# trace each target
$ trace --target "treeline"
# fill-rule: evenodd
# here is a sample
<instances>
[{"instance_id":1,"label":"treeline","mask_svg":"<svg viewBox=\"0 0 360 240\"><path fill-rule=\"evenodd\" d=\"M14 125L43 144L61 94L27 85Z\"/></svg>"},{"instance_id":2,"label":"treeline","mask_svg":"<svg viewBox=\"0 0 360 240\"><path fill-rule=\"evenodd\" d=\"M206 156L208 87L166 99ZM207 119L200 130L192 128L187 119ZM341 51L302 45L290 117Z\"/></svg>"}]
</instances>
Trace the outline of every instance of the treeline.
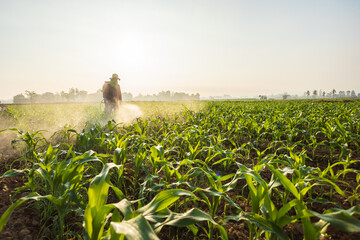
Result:
<instances>
[{"instance_id":1,"label":"treeline","mask_svg":"<svg viewBox=\"0 0 360 240\"><path fill-rule=\"evenodd\" d=\"M285 92L281 94L266 96L268 95L260 95L258 96L260 100L273 99L304 99L325 98L360 98L360 93L356 93L355 90L349 90L345 91L341 90L337 92L337 90L336 89L332 89L332 90L328 92L321 90L314 90L312 91L308 90L304 92L303 96L293 95L291 95L286 92Z\"/></svg>"},{"instance_id":2,"label":"treeline","mask_svg":"<svg viewBox=\"0 0 360 240\"><path fill-rule=\"evenodd\" d=\"M356 94L355 90L349 90L345 91L341 90L337 92L336 89L331 90L333 91L327 92L320 90L313 90L312 92L309 90L307 90L303 95L309 98L310 97L316 98L317 97L325 97L344 98L355 98L360 97L360 93Z\"/></svg>"},{"instance_id":3,"label":"treeline","mask_svg":"<svg viewBox=\"0 0 360 240\"><path fill-rule=\"evenodd\" d=\"M39 94L34 91L30 91L26 90L24 94L22 93L17 95L13 97L13 103L40 103L63 102L98 102L102 101L103 97L101 89L94 93L89 93L83 90L79 90L76 88L71 88L68 92L62 91L59 93L44 92L46 93ZM192 100L200 100L200 93L193 94L189 94L181 92L162 91L157 94L148 95L144 95L140 94L134 97L131 93L123 92L122 97L124 101L169 101Z\"/></svg>"},{"instance_id":4,"label":"treeline","mask_svg":"<svg viewBox=\"0 0 360 240\"><path fill-rule=\"evenodd\" d=\"M60 93L56 93L46 92L42 94L39 94L34 91L30 91L26 90L24 94L22 93L17 95L13 97L13 103L40 103L63 102L95 102L103 100L101 89L94 93L89 93L83 90L79 90L76 88L71 88L68 92L62 91Z\"/></svg>"},{"instance_id":5,"label":"treeline","mask_svg":"<svg viewBox=\"0 0 360 240\"><path fill-rule=\"evenodd\" d=\"M156 94L149 95L145 95L139 94L138 96L134 97L133 97L131 93L123 93L123 98L125 98L125 97L134 101L172 101L191 100L200 100L200 95L199 93L193 94L189 94L182 92L177 92L163 91Z\"/></svg>"}]
</instances>

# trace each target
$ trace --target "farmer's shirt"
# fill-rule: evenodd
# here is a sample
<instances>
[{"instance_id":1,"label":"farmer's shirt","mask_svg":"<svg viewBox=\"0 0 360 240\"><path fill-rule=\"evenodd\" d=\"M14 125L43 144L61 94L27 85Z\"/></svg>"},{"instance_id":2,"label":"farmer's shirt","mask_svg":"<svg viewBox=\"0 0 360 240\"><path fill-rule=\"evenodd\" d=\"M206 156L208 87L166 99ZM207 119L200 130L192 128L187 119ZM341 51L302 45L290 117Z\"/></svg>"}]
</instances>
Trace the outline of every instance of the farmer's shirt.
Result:
<instances>
[{"instance_id":1,"label":"farmer's shirt","mask_svg":"<svg viewBox=\"0 0 360 240\"><path fill-rule=\"evenodd\" d=\"M122 97L120 87L118 83L117 84L117 79L115 79L105 83L103 87L103 97L107 100L114 102L120 100L122 100Z\"/></svg>"},{"instance_id":2,"label":"farmer's shirt","mask_svg":"<svg viewBox=\"0 0 360 240\"><path fill-rule=\"evenodd\" d=\"M112 87L116 89L118 87L116 86L120 86L119 85L117 81L117 79L111 79L110 84Z\"/></svg>"}]
</instances>

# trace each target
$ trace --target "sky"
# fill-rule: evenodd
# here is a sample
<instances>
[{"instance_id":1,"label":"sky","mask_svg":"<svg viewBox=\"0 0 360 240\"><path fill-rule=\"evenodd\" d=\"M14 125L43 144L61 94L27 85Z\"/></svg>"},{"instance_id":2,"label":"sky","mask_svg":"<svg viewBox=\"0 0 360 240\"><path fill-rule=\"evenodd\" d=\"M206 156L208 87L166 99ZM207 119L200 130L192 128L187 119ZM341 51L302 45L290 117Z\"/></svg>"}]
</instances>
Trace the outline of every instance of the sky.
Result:
<instances>
[{"instance_id":1,"label":"sky","mask_svg":"<svg viewBox=\"0 0 360 240\"><path fill-rule=\"evenodd\" d=\"M72 87L94 93L116 72L121 79L120 85L123 92L130 92L135 96L139 94L152 94L168 90L175 92L198 93L203 97L229 95L237 97L249 97L285 93L303 95L305 91L322 90L330 93L331 89L360 91L360 1L356 0L246 0L101 0L65 0L59 1L37 0L0 0L0 99L8 99L27 90L38 93L67 91Z\"/></svg>"}]
</instances>

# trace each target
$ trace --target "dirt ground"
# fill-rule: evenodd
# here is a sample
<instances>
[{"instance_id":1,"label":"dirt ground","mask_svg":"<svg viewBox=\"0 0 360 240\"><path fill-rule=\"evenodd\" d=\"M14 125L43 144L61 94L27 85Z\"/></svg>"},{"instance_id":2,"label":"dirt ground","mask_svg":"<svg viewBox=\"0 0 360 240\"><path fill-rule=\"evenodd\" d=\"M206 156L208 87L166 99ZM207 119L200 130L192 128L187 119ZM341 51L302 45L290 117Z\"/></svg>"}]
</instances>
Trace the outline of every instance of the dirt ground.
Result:
<instances>
[{"instance_id":1,"label":"dirt ground","mask_svg":"<svg viewBox=\"0 0 360 240\"><path fill-rule=\"evenodd\" d=\"M7 240L29 240L40 239L38 235L39 229L41 227L40 222L40 214L30 205L25 203L25 204L14 211L5 227L1 233L0 231L0 239ZM23 179L21 176L6 178L0 179L0 216L6 211L13 201L21 197L21 194L12 198L15 192L16 188L20 187L24 185Z\"/></svg>"}]
</instances>

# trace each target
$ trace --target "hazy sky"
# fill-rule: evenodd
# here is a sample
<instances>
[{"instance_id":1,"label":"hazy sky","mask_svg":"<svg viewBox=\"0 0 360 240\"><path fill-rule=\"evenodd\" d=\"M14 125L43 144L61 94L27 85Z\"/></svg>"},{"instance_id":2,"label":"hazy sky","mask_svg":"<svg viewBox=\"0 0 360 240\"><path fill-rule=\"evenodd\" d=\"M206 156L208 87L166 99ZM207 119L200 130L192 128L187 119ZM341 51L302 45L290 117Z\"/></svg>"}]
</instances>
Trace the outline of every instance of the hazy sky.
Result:
<instances>
[{"instance_id":1,"label":"hazy sky","mask_svg":"<svg viewBox=\"0 0 360 240\"><path fill-rule=\"evenodd\" d=\"M150 94L166 90L199 93L203 96L229 94L233 96L256 96L260 94L281 93L285 92L302 95L306 90L351 90L360 91L360 0L354 0L247 0L150 0L146 1L126 0L64 0L60 1L38 0L0 0L0 99L8 99L19 93L31 90L38 93L67 91L72 87L94 93L114 73L118 73L121 79L120 83L123 92Z\"/></svg>"}]
</instances>

